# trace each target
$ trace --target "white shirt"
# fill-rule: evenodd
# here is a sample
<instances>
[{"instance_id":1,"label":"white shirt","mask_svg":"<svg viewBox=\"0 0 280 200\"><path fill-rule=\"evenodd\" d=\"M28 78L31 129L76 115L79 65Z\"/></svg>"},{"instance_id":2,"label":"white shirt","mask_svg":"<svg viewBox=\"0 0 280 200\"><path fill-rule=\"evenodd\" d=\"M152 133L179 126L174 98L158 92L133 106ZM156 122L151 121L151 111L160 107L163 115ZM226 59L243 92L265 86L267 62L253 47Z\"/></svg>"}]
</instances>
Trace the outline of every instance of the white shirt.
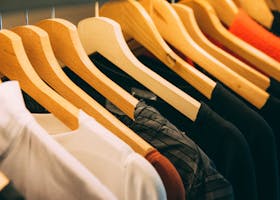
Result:
<instances>
[{"instance_id":1,"label":"white shirt","mask_svg":"<svg viewBox=\"0 0 280 200\"><path fill-rule=\"evenodd\" d=\"M76 159L71 155L60 145L42 128L38 124L25 107L19 86L16 81L12 81L0 84L0 170L4 172L10 179L14 181L16 188L24 195L27 200L99 200L117 199L114 195Z\"/></svg>"},{"instance_id":2,"label":"white shirt","mask_svg":"<svg viewBox=\"0 0 280 200\"><path fill-rule=\"evenodd\" d=\"M133 151L129 146L101 125L95 120L82 111L79 113L79 127L77 130L64 133L60 133L65 129L67 132L67 128L51 114L40 114L34 115L37 120L43 128L52 134L61 132L52 136L66 149L82 163L105 185L121 200L162 200L166 199L166 192L162 182L159 176L151 164L141 156Z\"/></svg>"}]
</instances>

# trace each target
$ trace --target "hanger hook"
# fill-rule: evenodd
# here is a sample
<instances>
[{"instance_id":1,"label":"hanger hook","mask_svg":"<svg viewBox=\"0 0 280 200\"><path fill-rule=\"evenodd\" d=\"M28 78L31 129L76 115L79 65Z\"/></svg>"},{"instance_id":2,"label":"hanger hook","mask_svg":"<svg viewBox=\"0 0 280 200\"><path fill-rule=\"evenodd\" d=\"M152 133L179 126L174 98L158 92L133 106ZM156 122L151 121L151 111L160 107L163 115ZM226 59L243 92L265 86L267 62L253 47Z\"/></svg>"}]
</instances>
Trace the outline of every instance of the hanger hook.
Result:
<instances>
[{"instance_id":1,"label":"hanger hook","mask_svg":"<svg viewBox=\"0 0 280 200\"><path fill-rule=\"evenodd\" d=\"M171 4L174 4L175 2L175 0L171 0Z\"/></svg>"},{"instance_id":2,"label":"hanger hook","mask_svg":"<svg viewBox=\"0 0 280 200\"><path fill-rule=\"evenodd\" d=\"M99 4L98 0L94 0L95 6L95 17L99 17Z\"/></svg>"},{"instance_id":3,"label":"hanger hook","mask_svg":"<svg viewBox=\"0 0 280 200\"><path fill-rule=\"evenodd\" d=\"M0 30L4 29L3 28L3 24L2 13L0 11Z\"/></svg>"},{"instance_id":4,"label":"hanger hook","mask_svg":"<svg viewBox=\"0 0 280 200\"><path fill-rule=\"evenodd\" d=\"M55 18L55 6L52 6L51 9L51 18Z\"/></svg>"},{"instance_id":5,"label":"hanger hook","mask_svg":"<svg viewBox=\"0 0 280 200\"><path fill-rule=\"evenodd\" d=\"M25 19L26 25L29 25L29 11L28 7L25 11Z\"/></svg>"}]
</instances>

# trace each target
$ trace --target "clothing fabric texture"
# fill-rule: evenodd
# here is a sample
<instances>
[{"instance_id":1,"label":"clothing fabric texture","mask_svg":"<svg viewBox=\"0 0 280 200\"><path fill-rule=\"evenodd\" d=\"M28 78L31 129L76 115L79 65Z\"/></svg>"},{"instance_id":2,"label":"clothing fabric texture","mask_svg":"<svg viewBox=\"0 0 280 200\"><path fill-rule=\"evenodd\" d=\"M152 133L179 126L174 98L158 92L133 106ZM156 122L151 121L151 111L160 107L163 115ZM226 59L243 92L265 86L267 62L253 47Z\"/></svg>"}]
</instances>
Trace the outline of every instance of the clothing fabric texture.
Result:
<instances>
[{"instance_id":1,"label":"clothing fabric texture","mask_svg":"<svg viewBox=\"0 0 280 200\"><path fill-rule=\"evenodd\" d=\"M164 155L171 160L179 172L185 184L186 194L186 199L233 199L233 192L229 182L222 177L216 170L214 165L211 161L197 145L186 136L186 134L180 131L166 119L160 115L160 113L151 106L147 106L144 102L139 102L135 111L135 119L134 121L130 119L125 115L120 113L120 111L116 112L112 107L108 107L109 110L143 138L148 141L153 145Z\"/></svg>"},{"instance_id":2,"label":"clothing fabric texture","mask_svg":"<svg viewBox=\"0 0 280 200\"><path fill-rule=\"evenodd\" d=\"M279 120L280 104L280 100L272 96L270 96L268 100L261 110L258 110L258 111L264 118L269 124L272 128L275 134L276 141L277 145L278 160L280 163L280 125Z\"/></svg>"},{"instance_id":3,"label":"clothing fabric texture","mask_svg":"<svg viewBox=\"0 0 280 200\"><path fill-rule=\"evenodd\" d=\"M272 13L274 17L272 25L270 29L268 30L275 35L280 36L280 12L278 11L274 11L273 9Z\"/></svg>"},{"instance_id":4,"label":"clothing fabric texture","mask_svg":"<svg viewBox=\"0 0 280 200\"><path fill-rule=\"evenodd\" d=\"M68 132L67 128L64 132L57 133L53 135L53 138L75 157L111 191L118 199L129 200L144 200L142 199L156 200L160 199L163 200L167 199L166 192L161 179L151 164L141 156L133 151L129 146L114 135L108 130L91 117L82 111L80 111L79 118L79 128L76 130ZM47 132L49 126L58 127L54 129L60 129L59 127L62 123L54 118L53 114L44 114L40 117L44 117L44 124L40 124Z\"/></svg>"},{"instance_id":5,"label":"clothing fabric texture","mask_svg":"<svg viewBox=\"0 0 280 200\"><path fill-rule=\"evenodd\" d=\"M246 12L241 9L240 9L238 13L229 28L229 31L238 37L265 53L279 62L280 62L280 38L279 38L271 33L252 19L253 18L250 18Z\"/></svg>"},{"instance_id":6,"label":"clothing fabric texture","mask_svg":"<svg viewBox=\"0 0 280 200\"><path fill-rule=\"evenodd\" d=\"M152 165L156 170L160 176L162 180L166 190L168 200L181 200L185 199L185 191L183 182L178 172L173 164L164 156L157 150L154 150L144 157L152 164Z\"/></svg>"},{"instance_id":7,"label":"clothing fabric texture","mask_svg":"<svg viewBox=\"0 0 280 200\"><path fill-rule=\"evenodd\" d=\"M110 111L118 117L133 130L136 130L138 134L156 148L173 163L183 180L186 192L186 199L233 199L233 192L230 184L216 170L214 166L208 158L199 148L199 147L188 138L186 136L182 137L182 133L165 119L156 111L148 112L153 118L144 118L140 116L144 113L140 109L148 107L143 102L139 103L135 112L135 121L132 121L114 106L104 99L98 98L99 102L106 106ZM147 159L152 161L156 157L151 154ZM178 141L178 138L182 138L182 142ZM142 120L139 123L135 123L140 120ZM208 179L211 185L207 182ZM158 163L162 165L159 161Z\"/></svg>"},{"instance_id":8,"label":"clothing fabric texture","mask_svg":"<svg viewBox=\"0 0 280 200\"><path fill-rule=\"evenodd\" d=\"M278 167L275 148L275 139L272 130L265 120L257 113L252 110L243 102L230 92L218 84L213 93L211 101L207 99L173 72L157 60L145 57L139 57L140 61L157 73L171 82L178 87L198 100L202 100L206 103L225 119L231 122L239 128L245 137L247 142L249 145L254 164L254 169L250 169L252 175L255 169L259 198L262 199L267 198L267 194L271 195L271 199L277 199L279 192L279 182ZM95 54L90 57L98 68L110 78L128 91L129 91L137 97L141 97L141 95L137 95L137 92L131 90L134 88L141 88L137 82L109 62L100 55L99 54ZM145 101L159 110L163 116L170 120L176 127L186 132L190 130L187 118L162 102L157 96L155 101ZM87 92L89 91L88 86L80 81L76 81L77 84ZM254 183L251 183L251 190L254 191L256 187ZM64 69L67 74L71 78L70 74L66 71L70 70ZM268 171L268 173L264 175L263 171ZM263 182L270 182L264 186ZM204 149L208 155L210 153ZM72 79L74 82L77 77ZM189 136L193 139L190 132ZM249 179L254 182L252 178L247 178ZM249 176L254 178L254 175ZM213 158L214 162L216 163L215 159ZM241 198L243 195L239 194ZM222 170L218 167L219 171Z\"/></svg>"},{"instance_id":9,"label":"clothing fabric texture","mask_svg":"<svg viewBox=\"0 0 280 200\"><path fill-rule=\"evenodd\" d=\"M117 199L103 184L61 146L45 131L38 124L25 107L18 82L11 81L0 84L0 112L1 116L0 121L0 170L7 175L10 179L14 181L15 186L24 197L29 200L58 200L65 199L69 200L86 199L96 199L100 200Z\"/></svg>"},{"instance_id":10,"label":"clothing fabric texture","mask_svg":"<svg viewBox=\"0 0 280 200\"><path fill-rule=\"evenodd\" d=\"M268 93L278 98L280 98L280 82L273 78L268 76L268 75L261 70L257 69L254 65L247 61L239 55L238 55L224 46L220 43L206 34L206 36L213 44L230 54L246 64L250 66L256 70L267 76L270 80L270 84L268 88L266 90ZM194 63L193 67L195 65Z\"/></svg>"},{"instance_id":11,"label":"clothing fabric texture","mask_svg":"<svg viewBox=\"0 0 280 200\"><path fill-rule=\"evenodd\" d=\"M176 200L180 200L185 199L185 191L183 182L179 174L174 166L166 157L161 154L156 150L154 150L144 157L152 164L152 166L155 168L163 182L167 195L167 199ZM46 109L39 104L31 97L23 91L22 91L24 99L26 106L30 112L43 114L50 113ZM48 132L51 134L56 133L63 132L68 128L61 123L60 126L48 126ZM39 123L44 124L45 118L43 115L36 115L36 119ZM52 118L48 118L48 123L56 123L56 121ZM2 80L8 81L6 78Z\"/></svg>"},{"instance_id":12,"label":"clothing fabric texture","mask_svg":"<svg viewBox=\"0 0 280 200\"><path fill-rule=\"evenodd\" d=\"M10 181L0 192L0 199L3 200L24 200L25 198L18 192L13 183L13 182Z\"/></svg>"},{"instance_id":13,"label":"clothing fabric texture","mask_svg":"<svg viewBox=\"0 0 280 200\"><path fill-rule=\"evenodd\" d=\"M196 99L203 101L222 117L235 125L242 133L245 137L249 145L253 159L256 175L258 191L258 199L279 199L279 175L276 146L276 141L275 136L271 128L264 118L231 92L218 82L212 94L211 101L202 95L185 81L165 66L165 65L158 61L149 57L143 56L138 59L154 71ZM202 70L198 65L194 66L216 82L216 79L204 70ZM178 119L177 122L171 121L178 127L183 126ZM267 182L269 183L263 186L263 182ZM166 111L166 113L170 113L170 111ZM269 173L262 173L266 171Z\"/></svg>"},{"instance_id":14,"label":"clothing fabric texture","mask_svg":"<svg viewBox=\"0 0 280 200\"><path fill-rule=\"evenodd\" d=\"M115 82L122 86L124 88L129 91L131 90L131 93L135 95L135 97L139 97L135 91L132 91L133 86L135 86L139 88L139 84L134 81L134 83L130 77L129 79L127 75L120 71L109 72L112 70L116 68L111 64L108 62L104 62L104 58L100 60L99 55L94 55L98 57L92 60L96 60L95 64L100 67L101 71L104 73ZM74 75L72 71L66 68L64 70L73 81L97 100L102 104L102 100L100 101L99 101L97 96L93 89L89 89L91 87L81 80L78 79L80 78ZM249 169L247 174L249 176L245 176L244 179L248 178L247 181L249 180L251 184L246 184L251 186L251 190L249 191L256 191L256 185L254 176L254 170L251 162L250 164L251 159L250 153L244 154L250 158L245 160L249 162L245 164L244 165L244 170ZM186 130L186 127L190 127L192 125L186 125L189 123L186 119L182 120L179 116L181 115L177 113L174 115L166 113L165 117L168 118L169 116L170 121L178 121L178 122L182 121L183 124ZM157 102L159 102L159 98L152 94L151 99L156 99L156 103L152 105L155 107L157 103L159 105L158 110L162 111L166 105L164 105ZM237 134L241 139L241 144L244 144L244 147L240 149L246 149L246 147L248 151L248 146L245 141L244 143L244 138L241 133L237 130ZM243 190L245 191L243 195L246 194L253 198L250 199L254 199L257 192L245 192L249 190L247 188ZM217 152L218 147L213 146L214 148L213 152ZM243 184L236 184L236 188L237 187L243 186ZM234 175L233 177L236 179L240 178L239 176ZM236 130L235 126L230 125L233 127L232 130ZM238 173L239 175L239 171L234 173L230 173L233 174ZM153 103L153 101L150 101L149 104ZM223 150L223 152L219 151L222 153L226 154ZM213 157L214 162L216 163L215 159ZM203 134L196 134L200 136ZM230 171L224 170L228 173ZM105 66L107 66L106 70L105 71ZM240 192L240 189L236 190ZM242 196L241 192L239 196ZM100 63L97 62L99 59ZM219 171L221 170L218 166ZM223 121L225 120L221 119L223 123ZM211 132L212 134L212 131L208 131ZM206 153L208 154L207 150ZM144 100L147 101L147 99ZM219 136L216 137L219 138Z\"/></svg>"}]
</instances>

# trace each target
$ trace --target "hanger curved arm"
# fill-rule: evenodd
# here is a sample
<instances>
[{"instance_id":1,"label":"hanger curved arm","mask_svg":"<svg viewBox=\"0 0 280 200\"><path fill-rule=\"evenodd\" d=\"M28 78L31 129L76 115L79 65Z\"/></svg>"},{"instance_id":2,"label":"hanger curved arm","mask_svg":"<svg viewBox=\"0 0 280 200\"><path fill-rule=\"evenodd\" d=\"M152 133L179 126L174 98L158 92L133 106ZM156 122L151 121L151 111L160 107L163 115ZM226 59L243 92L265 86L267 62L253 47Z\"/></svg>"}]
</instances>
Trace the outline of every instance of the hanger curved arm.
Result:
<instances>
[{"instance_id":1,"label":"hanger curved arm","mask_svg":"<svg viewBox=\"0 0 280 200\"><path fill-rule=\"evenodd\" d=\"M163 40L150 17L143 7L137 2L133 0L128 0L126 1L113 1L106 3L101 7L100 11L100 15L113 19L120 24L123 32L127 35L133 38L137 41L152 53L167 66L174 71L193 86L204 95L209 98L211 98L212 93L215 87L216 83L187 63L173 52Z\"/></svg>"},{"instance_id":2,"label":"hanger curved arm","mask_svg":"<svg viewBox=\"0 0 280 200\"><path fill-rule=\"evenodd\" d=\"M270 10L270 9L266 1L264 0L233 0L237 6L243 9L253 18L265 27L270 28L272 25L274 17Z\"/></svg>"},{"instance_id":3,"label":"hanger curved arm","mask_svg":"<svg viewBox=\"0 0 280 200\"><path fill-rule=\"evenodd\" d=\"M90 54L98 52L124 71L164 100L174 107L180 112L192 120L195 121L201 104L156 74L137 60L128 47L124 38L119 24L110 19L102 17L96 17L94 18L88 18L81 21L78 26L78 31L83 45L87 53Z\"/></svg>"},{"instance_id":4,"label":"hanger curved arm","mask_svg":"<svg viewBox=\"0 0 280 200\"><path fill-rule=\"evenodd\" d=\"M280 0L273 0L273 2L276 8L276 10L280 11Z\"/></svg>"},{"instance_id":5,"label":"hanger curved arm","mask_svg":"<svg viewBox=\"0 0 280 200\"><path fill-rule=\"evenodd\" d=\"M52 50L52 49L48 35L45 31L35 26L29 25L27 26L21 26L13 28L12 31L18 34L21 38L23 42L25 49L30 61L41 78L46 82L53 88L61 95L67 99L76 106L95 118L95 119L109 130L118 135L134 149L134 150L142 155L146 155L154 149L151 145L147 143L122 123L109 112L87 94L70 80L63 71L57 61Z\"/></svg>"},{"instance_id":6,"label":"hanger curved arm","mask_svg":"<svg viewBox=\"0 0 280 200\"><path fill-rule=\"evenodd\" d=\"M6 187L9 183L10 182L8 178L0 171L0 191Z\"/></svg>"},{"instance_id":7,"label":"hanger curved arm","mask_svg":"<svg viewBox=\"0 0 280 200\"><path fill-rule=\"evenodd\" d=\"M141 0L139 1L148 12L152 18L157 28L164 39L170 44L197 63L208 72L230 88L249 102L258 108L260 108L264 105L267 100L268 96L265 92L244 78L227 67L201 48L201 47L196 44L184 27L184 26L176 12L168 2L163 0Z\"/></svg>"},{"instance_id":8,"label":"hanger curved arm","mask_svg":"<svg viewBox=\"0 0 280 200\"><path fill-rule=\"evenodd\" d=\"M134 112L137 105L139 101L116 84L107 77L102 73L98 69L91 61L84 50L80 41L77 31L76 26L65 20L56 18L54 19L48 19L40 21L35 25L45 30L48 34L56 57L88 83L115 105L119 108L125 113L133 119L134 119Z\"/></svg>"},{"instance_id":9,"label":"hanger curved arm","mask_svg":"<svg viewBox=\"0 0 280 200\"><path fill-rule=\"evenodd\" d=\"M0 41L1 45L0 50L0 70L2 74L6 76L10 79L19 81L20 85L24 91L28 94L59 119L66 125L71 129L78 129L78 117L79 109L74 106L69 102L63 98L54 91L47 85L43 82L35 71L30 62L26 54L20 37L11 31L7 30L0 30Z\"/></svg>"},{"instance_id":10,"label":"hanger curved arm","mask_svg":"<svg viewBox=\"0 0 280 200\"><path fill-rule=\"evenodd\" d=\"M274 1L275 0L265 0L266 4L268 5L269 9L273 11L277 10L277 7Z\"/></svg>"},{"instance_id":11,"label":"hanger curved arm","mask_svg":"<svg viewBox=\"0 0 280 200\"><path fill-rule=\"evenodd\" d=\"M181 0L179 3L187 6L193 9L196 19L202 31L207 34L211 37L216 40L235 53L245 59L252 64L258 69L276 80L280 81L280 63L279 63L267 55L255 48L248 44L229 32L221 23L218 18L214 10L210 4L203 0Z\"/></svg>"},{"instance_id":12,"label":"hanger curved arm","mask_svg":"<svg viewBox=\"0 0 280 200\"><path fill-rule=\"evenodd\" d=\"M238 13L238 8L233 1L234 0L205 0L203 1L208 1L214 8L217 13L218 16L221 21L225 24L229 26L233 21L235 17Z\"/></svg>"},{"instance_id":13,"label":"hanger curved arm","mask_svg":"<svg viewBox=\"0 0 280 200\"><path fill-rule=\"evenodd\" d=\"M228 67L259 87L265 91L270 85L270 79L266 76L236 58L219 48L207 39L201 31L197 23L192 9L182 4L175 3L177 4L171 4L174 9L179 16L186 29L195 42L199 45L206 51L224 64Z\"/></svg>"}]
</instances>

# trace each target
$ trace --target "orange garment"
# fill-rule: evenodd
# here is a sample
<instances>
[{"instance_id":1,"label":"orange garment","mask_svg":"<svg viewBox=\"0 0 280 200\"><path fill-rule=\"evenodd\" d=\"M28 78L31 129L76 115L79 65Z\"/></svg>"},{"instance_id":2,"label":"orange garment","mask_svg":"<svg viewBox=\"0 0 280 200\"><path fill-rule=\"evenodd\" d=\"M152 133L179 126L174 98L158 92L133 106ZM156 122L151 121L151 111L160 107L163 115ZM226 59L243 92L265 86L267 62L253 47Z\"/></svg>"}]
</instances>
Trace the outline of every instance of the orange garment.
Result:
<instances>
[{"instance_id":1,"label":"orange garment","mask_svg":"<svg viewBox=\"0 0 280 200\"><path fill-rule=\"evenodd\" d=\"M185 191L183 183L181 178L179 174L174 166L166 157L161 154L156 150L155 150L146 155L146 159L152 164L160 176L162 180L166 190L168 200L184 200L185 198Z\"/></svg>"},{"instance_id":2,"label":"orange garment","mask_svg":"<svg viewBox=\"0 0 280 200\"><path fill-rule=\"evenodd\" d=\"M209 41L213 43L215 45L231 55L244 63L253 68L257 71L258 71L263 74L267 76L269 76L266 73L256 67L244 58L243 59L242 55L239 55L231 50L224 46L219 42L209 36L210 35L205 34L205 35Z\"/></svg>"},{"instance_id":3,"label":"orange garment","mask_svg":"<svg viewBox=\"0 0 280 200\"><path fill-rule=\"evenodd\" d=\"M268 55L276 60L280 62L280 38L279 38L268 31L260 25L247 15L244 11L240 9L233 22L229 28L229 31L241 39L245 41Z\"/></svg>"}]
</instances>

